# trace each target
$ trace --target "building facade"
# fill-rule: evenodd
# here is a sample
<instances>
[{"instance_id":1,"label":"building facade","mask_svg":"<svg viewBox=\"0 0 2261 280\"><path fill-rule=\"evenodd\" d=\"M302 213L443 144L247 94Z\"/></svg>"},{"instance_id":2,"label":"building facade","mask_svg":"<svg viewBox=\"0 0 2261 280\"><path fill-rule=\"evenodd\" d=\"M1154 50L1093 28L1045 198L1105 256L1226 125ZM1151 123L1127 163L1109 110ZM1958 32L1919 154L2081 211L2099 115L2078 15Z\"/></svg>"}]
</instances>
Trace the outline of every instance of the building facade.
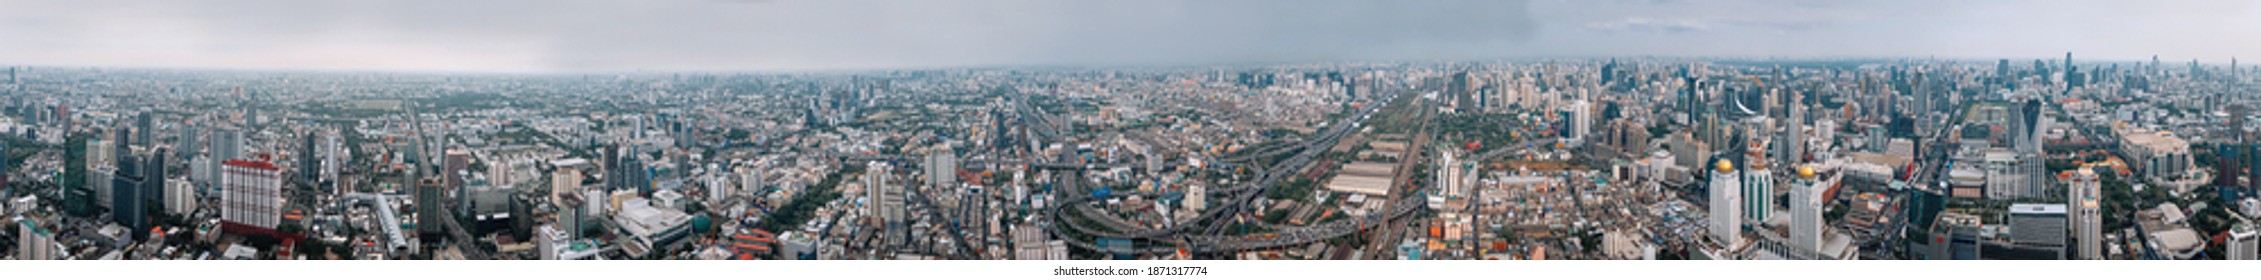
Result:
<instances>
[{"instance_id":1,"label":"building facade","mask_svg":"<svg viewBox=\"0 0 2261 280\"><path fill-rule=\"evenodd\" d=\"M238 159L224 161L221 179L222 199L223 203L222 212L223 229L235 232L251 232L270 231L276 229L279 224L283 199L281 192L282 178L278 167L268 162Z\"/></svg>"},{"instance_id":2,"label":"building facade","mask_svg":"<svg viewBox=\"0 0 2261 280\"><path fill-rule=\"evenodd\" d=\"M1726 160L1719 160L1714 167L1714 171L1710 176L1711 181L1709 187L1710 198L1709 229L1714 239L1724 245L1739 243L1742 216L1740 212L1743 206L1741 200L1741 175L1735 169L1732 162Z\"/></svg>"}]
</instances>

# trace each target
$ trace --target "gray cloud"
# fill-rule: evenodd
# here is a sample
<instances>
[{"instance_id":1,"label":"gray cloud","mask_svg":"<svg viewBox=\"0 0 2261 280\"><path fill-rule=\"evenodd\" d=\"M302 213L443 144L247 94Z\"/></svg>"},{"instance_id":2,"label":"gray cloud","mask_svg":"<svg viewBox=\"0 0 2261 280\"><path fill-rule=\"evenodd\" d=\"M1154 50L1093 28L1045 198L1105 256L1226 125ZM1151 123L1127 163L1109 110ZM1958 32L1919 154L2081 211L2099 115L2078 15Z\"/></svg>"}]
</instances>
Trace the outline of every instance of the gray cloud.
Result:
<instances>
[{"instance_id":1,"label":"gray cloud","mask_svg":"<svg viewBox=\"0 0 2261 280\"><path fill-rule=\"evenodd\" d=\"M1529 56L1722 55L1799 57L1898 56L2040 57L2069 51L2106 57L2227 58L2261 42L2261 5L2242 1L1893 1L1707 0L1533 1L1201 0L1115 1L1087 0L646 0L339 1L231 0L177 1L85 0L0 3L0 64L186 67L367 69L468 71L777 70L914 68L1032 65L1153 65L1367 60L1474 59Z\"/></svg>"}]
</instances>

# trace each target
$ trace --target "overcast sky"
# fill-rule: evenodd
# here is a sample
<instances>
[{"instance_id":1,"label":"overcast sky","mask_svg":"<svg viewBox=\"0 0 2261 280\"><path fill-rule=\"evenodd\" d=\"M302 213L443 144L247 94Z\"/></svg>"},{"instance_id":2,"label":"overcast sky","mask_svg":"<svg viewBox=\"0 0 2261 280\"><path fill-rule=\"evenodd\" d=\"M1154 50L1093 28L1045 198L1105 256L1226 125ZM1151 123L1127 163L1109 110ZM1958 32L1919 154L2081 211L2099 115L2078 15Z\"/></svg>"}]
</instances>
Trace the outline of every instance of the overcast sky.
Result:
<instances>
[{"instance_id":1,"label":"overcast sky","mask_svg":"<svg viewBox=\"0 0 2261 280\"><path fill-rule=\"evenodd\" d=\"M2148 60L2154 53L2169 61L2223 63L2233 56L2261 57L2261 1L1966 1L1896 0L1852 1L1744 0L1703 1L1439 0L1352 1L1336 0L916 0L894 1L828 0L393 0L389 1L243 0L127 1L115 0L0 0L0 65L322 69L490 72L836 70L1054 65L1160 65L1658 55L1811 58L1838 57L2059 58L2069 50L2079 59Z\"/></svg>"}]
</instances>

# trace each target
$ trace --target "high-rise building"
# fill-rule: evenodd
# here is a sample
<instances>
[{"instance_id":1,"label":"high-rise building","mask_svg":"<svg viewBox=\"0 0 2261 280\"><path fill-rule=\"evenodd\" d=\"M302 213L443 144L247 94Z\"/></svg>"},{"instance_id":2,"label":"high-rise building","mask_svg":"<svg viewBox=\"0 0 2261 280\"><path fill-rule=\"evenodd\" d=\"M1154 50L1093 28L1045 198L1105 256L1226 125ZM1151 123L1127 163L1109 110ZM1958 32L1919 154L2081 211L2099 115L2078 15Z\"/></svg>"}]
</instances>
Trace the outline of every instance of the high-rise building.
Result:
<instances>
[{"instance_id":1,"label":"high-rise building","mask_svg":"<svg viewBox=\"0 0 2261 280\"><path fill-rule=\"evenodd\" d=\"M415 180L415 198L417 206L417 227L424 240L428 241L440 239L446 230L443 219L451 219L441 202L444 197L444 184L437 178L428 177L423 179Z\"/></svg>"},{"instance_id":2,"label":"high-rise building","mask_svg":"<svg viewBox=\"0 0 2261 280\"><path fill-rule=\"evenodd\" d=\"M894 223L902 221L904 215L902 211L904 202L902 186L891 181L892 165L882 162L874 161L868 163L863 175L863 180L867 197L867 202L873 215L880 217L883 221Z\"/></svg>"},{"instance_id":3,"label":"high-rise building","mask_svg":"<svg viewBox=\"0 0 2261 280\"><path fill-rule=\"evenodd\" d=\"M1805 138L1804 125L1811 121L1806 119L1805 111L1809 109L1803 102L1803 95L1793 91L1786 94L1791 101L1785 114L1787 118L1783 120L1780 133L1775 142L1777 166L1795 166L1803 162Z\"/></svg>"},{"instance_id":4,"label":"high-rise building","mask_svg":"<svg viewBox=\"0 0 2261 280\"><path fill-rule=\"evenodd\" d=\"M148 221L143 215L147 212L145 200L140 189L144 184L144 174L140 166L144 164L138 158L131 156L132 152L121 152L118 167L111 183L112 205L111 210L113 221L133 231L134 239L139 240L146 236ZM118 143L127 143L123 141Z\"/></svg>"},{"instance_id":5,"label":"high-rise building","mask_svg":"<svg viewBox=\"0 0 2261 280\"><path fill-rule=\"evenodd\" d=\"M222 223L224 231L242 234L259 233L268 233L278 228L283 202L281 169L268 162L242 159L224 160L220 186L222 193Z\"/></svg>"},{"instance_id":6,"label":"high-rise building","mask_svg":"<svg viewBox=\"0 0 2261 280\"><path fill-rule=\"evenodd\" d=\"M242 152L242 147L243 137L241 131L236 128L230 127L217 127L210 131L209 151L208 153L215 162L223 162L227 160L244 158Z\"/></svg>"},{"instance_id":7,"label":"high-rise building","mask_svg":"<svg viewBox=\"0 0 2261 280\"><path fill-rule=\"evenodd\" d=\"M1773 185L1774 181L1771 173L1761 153L1763 145L1758 141L1751 141L1750 148L1745 160L1747 169L1743 171L1741 196L1743 218L1753 224L1763 224L1771 213L1773 209Z\"/></svg>"},{"instance_id":8,"label":"high-rise building","mask_svg":"<svg viewBox=\"0 0 2261 280\"><path fill-rule=\"evenodd\" d=\"M459 189L464 186L467 174L465 174L471 160L471 156L468 150L458 149L449 149L444 152L442 169L440 175L443 179L446 187L450 189Z\"/></svg>"},{"instance_id":9,"label":"high-rise building","mask_svg":"<svg viewBox=\"0 0 2261 280\"><path fill-rule=\"evenodd\" d=\"M2078 254L2080 260L2102 260L2102 235L2100 206L2101 202L2101 190L2098 174L2091 169L2083 168L2075 171L2071 179L2068 192L2071 206L2070 219L2075 245L2072 249Z\"/></svg>"},{"instance_id":10,"label":"high-rise building","mask_svg":"<svg viewBox=\"0 0 2261 280\"><path fill-rule=\"evenodd\" d=\"M1574 102L1570 105L1572 113L1570 141L1574 145L1582 145L1587 138L1592 134L1595 115L1593 105L1584 100L1579 100Z\"/></svg>"},{"instance_id":11,"label":"high-rise building","mask_svg":"<svg viewBox=\"0 0 2261 280\"><path fill-rule=\"evenodd\" d=\"M957 183L958 158L953 148L946 144L932 149L928 154L924 166L928 184L937 187L955 187Z\"/></svg>"},{"instance_id":12,"label":"high-rise building","mask_svg":"<svg viewBox=\"0 0 2261 280\"><path fill-rule=\"evenodd\" d=\"M197 197L192 184L184 178L174 178L166 180L164 191L165 202L163 205L166 213L178 217L187 217L195 211Z\"/></svg>"},{"instance_id":13,"label":"high-rise building","mask_svg":"<svg viewBox=\"0 0 2261 280\"><path fill-rule=\"evenodd\" d=\"M550 196L553 201L559 200L566 194L579 193L581 190L582 176L579 170L571 168L559 168L552 172L550 178L551 192Z\"/></svg>"},{"instance_id":14,"label":"high-rise building","mask_svg":"<svg viewBox=\"0 0 2261 280\"><path fill-rule=\"evenodd\" d=\"M41 226L37 220L27 219L22 219L17 222L18 226L17 240L15 245L17 250L17 260L57 260L66 252L56 240L53 231Z\"/></svg>"},{"instance_id":15,"label":"high-rise building","mask_svg":"<svg viewBox=\"0 0 2261 280\"><path fill-rule=\"evenodd\" d=\"M143 173L142 180L143 185L139 189L143 192L142 196L147 200L144 205L151 205L161 210L166 200L165 185L170 173L167 168L167 158L170 154L163 148L157 148L149 152L146 156L146 162L140 166Z\"/></svg>"},{"instance_id":16,"label":"high-rise building","mask_svg":"<svg viewBox=\"0 0 2261 280\"><path fill-rule=\"evenodd\" d=\"M137 124L135 128L138 134L133 141L133 145L148 147L152 147L157 143L156 134L155 112L142 112L137 118Z\"/></svg>"},{"instance_id":17,"label":"high-rise building","mask_svg":"<svg viewBox=\"0 0 2261 280\"><path fill-rule=\"evenodd\" d=\"M2059 252L2059 259L2063 258L2062 252L2065 246L2068 221L2068 214L2066 205L2060 204L2013 204L2010 209L2011 242L2015 245L2053 250Z\"/></svg>"},{"instance_id":18,"label":"high-rise building","mask_svg":"<svg viewBox=\"0 0 2261 280\"><path fill-rule=\"evenodd\" d=\"M318 145L317 140L320 134L316 131L309 131L304 135L303 142L295 156L297 160L297 175L304 184L311 186L319 182L321 173L319 168L321 165L319 161L320 157L316 153Z\"/></svg>"},{"instance_id":19,"label":"high-rise building","mask_svg":"<svg viewBox=\"0 0 2261 280\"><path fill-rule=\"evenodd\" d=\"M2000 59L1996 71L1996 75L1998 78L2002 78L2006 79L2009 75L2010 63L2008 59Z\"/></svg>"},{"instance_id":20,"label":"high-rise building","mask_svg":"<svg viewBox=\"0 0 2261 280\"><path fill-rule=\"evenodd\" d=\"M12 165L7 160L9 154L6 146L0 144L0 189L7 189L10 185L8 184L10 179L8 174L13 170Z\"/></svg>"},{"instance_id":21,"label":"high-rise building","mask_svg":"<svg viewBox=\"0 0 2261 280\"><path fill-rule=\"evenodd\" d=\"M2228 233L2226 246L2224 250L2228 260L2255 260L2261 256L2261 230L2252 221L2244 221L2234 226Z\"/></svg>"},{"instance_id":22,"label":"high-rise building","mask_svg":"<svg viewBox=\"0 0 2261 280\"><path fill-rule=\"evenodd\" d=\"M1740 242L1740 222L1743 217L1739 212L1743 208L1740 192L1743 186L1740 181L1740 175L1730 161L1723 159L1716 162L1714 171L1710 176L1710 183L1708 187L1710 195L1709 229L1714 240L1722 244L1734 244Z\"/></svg>"},{"instance_id":23,"label":"high-rise building","mask_svg":"<svg viewBox=\"0 0 2261 280\"><path fill-rule=\"evenodd\" d=\"M1828 186L1822 185L1813 168L1809 166L1798 167L1797 176L1791 186L1788 200L1790 213L1789 238L1791 247L1804 252L1819 252L1821 248L1821 238L1824 233L1822 195Z\"/></svg>"},{"instance_id":24,"label":"high-rise building","mask_svg":"<svg viewBox=\"0 0 2261 280\"><path fill-rule=\"evenodd\" d=\"M654 194L653 170L642 158L631 155L624 155L621 161L620 175L625 188L631 190L635 190L638 194L648 197Z\"/></svg>"},{"instance_id":25,"label":"high-rise building","mask_svg":"<svg viewBox=\"0 0 2261 280\"><path fill-rule=\"evenodd\" d=\"M202 131L198 126L188 125L179 126L179 134L175 139L175 157L182 159L190 159L194 157L203 150L202 143L200 135Z\"/></svg>"},{"instance_id":26,"label":"high-rise building","mask_svg":"<svg viewBox=\"0 0 2261 280\"><path fill-rule=\"evenodd\" d=\"M456 209L453 213L460 215L471 215L472 205L471 200L474 195L470 187L466 183L470 176L468 169L471 158L469 151L461 149L448 149L443 152L442 164L440 174L446 191L452 193L456 200L455 205Z\"/></svg>"}]
</instances>

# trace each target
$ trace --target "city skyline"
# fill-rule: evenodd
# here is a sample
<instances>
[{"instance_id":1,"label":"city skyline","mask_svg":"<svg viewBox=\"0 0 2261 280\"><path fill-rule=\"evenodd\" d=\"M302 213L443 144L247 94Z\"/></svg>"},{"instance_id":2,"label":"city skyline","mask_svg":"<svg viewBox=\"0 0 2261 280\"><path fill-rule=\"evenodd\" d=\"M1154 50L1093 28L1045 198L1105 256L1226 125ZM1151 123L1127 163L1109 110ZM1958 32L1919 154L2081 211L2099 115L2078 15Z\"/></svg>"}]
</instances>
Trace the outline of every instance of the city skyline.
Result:
<instances>
[{"instance_id":1,"label":"city skyline","mask_svg":"<svg viewBox=\"0 0 2261 280\"><path fill-rule=\"evenodd\" d=\"M538 73L653 71L804 71L1063 66L1162 66L1369 61L1414 61L1653 56L1812 59L1868 58L2047 59L2068 51L2085 60L2146 61L2155 54L2166 61L2222 64L2237 56L2260 56L2237 46L2261 45L2261 34L2237 31L2261 29L2261 3L2234 1L2175 1L2160 3L2093 1L1908 2L1744 1L1456 1L1389 3L1362 1L1161 1L1113 2L1012 0L929 2L763 0L759 1L666 1L572 5L533 1L439 2L331 2L201 1L193 2L93 1L18 3L23 8L0 9L0 37L16 43L0 47L0 64L74 67L191 68Z\"/></svg>"}]
</instances>

